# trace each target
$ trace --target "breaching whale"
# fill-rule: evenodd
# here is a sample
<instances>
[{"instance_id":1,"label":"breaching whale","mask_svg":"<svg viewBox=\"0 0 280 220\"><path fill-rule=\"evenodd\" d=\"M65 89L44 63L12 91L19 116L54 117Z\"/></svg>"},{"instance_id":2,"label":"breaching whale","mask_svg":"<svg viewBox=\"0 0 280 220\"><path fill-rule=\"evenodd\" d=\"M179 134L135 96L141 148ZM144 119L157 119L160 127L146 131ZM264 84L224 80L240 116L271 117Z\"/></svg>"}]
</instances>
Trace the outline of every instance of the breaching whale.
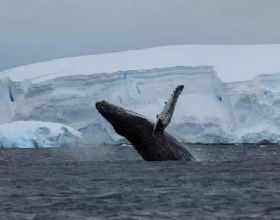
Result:
<instances>
[{"instance_id":1,"label":"breaching whale","mask_svg":"<svg viewBox=\"0 0 280 220\"><path fill-rule=\"evenodd\" d=\"M149 161L179 160L194 160L194 158L188 150L171 135L167 132L165 130L172 118L177 100L182 91L185 86L180 85L173 92L170 99L166 102L163 110L157 117L157 121L155 123L141 115L105 101L100 101L96 102L96 107L99 112L113 127L116 132L127 139L134 147L144 160Z\"/></svg>"}]
</instances>

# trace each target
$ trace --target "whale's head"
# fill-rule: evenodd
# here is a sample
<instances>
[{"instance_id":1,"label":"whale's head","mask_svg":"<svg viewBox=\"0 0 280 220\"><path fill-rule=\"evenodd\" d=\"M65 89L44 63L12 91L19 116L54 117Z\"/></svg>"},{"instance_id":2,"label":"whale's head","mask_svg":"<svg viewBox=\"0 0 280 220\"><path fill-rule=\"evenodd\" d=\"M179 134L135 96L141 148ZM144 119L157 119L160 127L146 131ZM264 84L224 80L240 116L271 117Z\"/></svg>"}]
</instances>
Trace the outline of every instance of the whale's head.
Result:
<instances>
[{"instance_id":1,"label":"whale's head","mask_svg":"<svg viewBox=\"0 0 280 220\"><path fill-rule=\"evenodd\" d=\"M116 124L123 124L123 125L128 123L129 118L131 118L131 114L128 113L128 111L120 107L105 101L98 101L100 102L96 102L96 108L103 117L114 126Z\"/></svg>"},{"instance_id":2,"label":"whale's head","mask_svg":"<svg viewBox=\"0 0 280 220\"><path fill-rule=\"evenodd\" d=\"M123 136L133 143L144 136L148 134L152 135L153 129L154 124L143 116L140 115L134 112L127 110L123 108L107 102L105 101L99 101L97 102L96 103L96 108L103 117L112 125L114 129L119 135Z\"/></svg>"}]
</instances>

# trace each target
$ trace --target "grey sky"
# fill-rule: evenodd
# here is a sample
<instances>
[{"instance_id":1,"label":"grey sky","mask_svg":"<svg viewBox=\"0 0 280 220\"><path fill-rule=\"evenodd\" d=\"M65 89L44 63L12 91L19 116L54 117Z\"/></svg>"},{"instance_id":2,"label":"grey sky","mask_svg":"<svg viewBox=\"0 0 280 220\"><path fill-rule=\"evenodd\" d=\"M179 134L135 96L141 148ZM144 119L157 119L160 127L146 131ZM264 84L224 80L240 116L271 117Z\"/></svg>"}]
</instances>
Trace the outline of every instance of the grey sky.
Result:
<instances>
[{"instance_id":1,"label":"grey sky","mask_svg":"<svg viewBox=\"0 0 280 220\"><path fill-rule=\"evenodd\" d=\"M92 54L173 44L225 44L268 43L280 43L280 30L279 26L280 16L280 0L274 0L0 0L0 70L24 64L64 57Z\"/></svg>"}]
</instances>

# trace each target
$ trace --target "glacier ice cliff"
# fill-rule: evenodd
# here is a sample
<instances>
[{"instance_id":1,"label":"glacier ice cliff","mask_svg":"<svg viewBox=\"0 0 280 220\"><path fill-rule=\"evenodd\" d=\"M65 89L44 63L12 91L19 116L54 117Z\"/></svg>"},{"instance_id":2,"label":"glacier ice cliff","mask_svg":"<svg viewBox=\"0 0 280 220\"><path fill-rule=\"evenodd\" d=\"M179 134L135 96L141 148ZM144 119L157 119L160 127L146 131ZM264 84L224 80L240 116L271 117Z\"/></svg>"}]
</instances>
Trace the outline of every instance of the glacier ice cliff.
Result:
<instances>
[{"instance_id":1,"label":"glacier ice cliff","mask_svg":"<svg viewBox=\"0 0 280 220\"><path fill-rule=\"evenodd\" d=\"M184 83L185 88L179 99L172 121L167 130L175 135L179 140L186 142L215 143L239 143L280 142L280 74L261 75L250 81L227 83L221 81L211 66L176 66L178 67L155 68L144 70L135 70L119 71L111 73L100 73L76 75L59 74L50 78L44 76L27 78L23 80L15 80L7 75L0 77L0 123L7 123L22 120L53 122L63 123L76 129L81 132L86 145L121 142L125 141L114 132L112 128L97 112L95 108L95 101L106 100L141 114L154 120L163 107L165 101L176 86Z\"/></svg>"}]
</instances>

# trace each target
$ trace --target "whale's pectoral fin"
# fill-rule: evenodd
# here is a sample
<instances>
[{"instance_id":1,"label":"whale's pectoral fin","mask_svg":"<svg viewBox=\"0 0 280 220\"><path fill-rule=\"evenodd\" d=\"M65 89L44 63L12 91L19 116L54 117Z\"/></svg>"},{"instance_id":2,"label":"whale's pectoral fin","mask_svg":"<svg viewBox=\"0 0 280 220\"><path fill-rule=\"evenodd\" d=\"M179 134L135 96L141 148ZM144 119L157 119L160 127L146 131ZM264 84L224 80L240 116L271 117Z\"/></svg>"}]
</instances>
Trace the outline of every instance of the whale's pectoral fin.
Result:
<instances>
[{"instance_id":1,"label":"whale's pectoral fin","mask_svg":"<svg viewBox=\"0 0 280 220\"><path fill-rule=\"evenodd\" d=\"M173 92L170 98L165 104L163 111L158 115L157 116L157 121L156 123L153 131L154 135L159 135L163 134L164 130L168 125L170 122L173 115L178 98L184 88L184 85L180 85L176 87L176 88Z\"/></svg>"}]
</instances>

